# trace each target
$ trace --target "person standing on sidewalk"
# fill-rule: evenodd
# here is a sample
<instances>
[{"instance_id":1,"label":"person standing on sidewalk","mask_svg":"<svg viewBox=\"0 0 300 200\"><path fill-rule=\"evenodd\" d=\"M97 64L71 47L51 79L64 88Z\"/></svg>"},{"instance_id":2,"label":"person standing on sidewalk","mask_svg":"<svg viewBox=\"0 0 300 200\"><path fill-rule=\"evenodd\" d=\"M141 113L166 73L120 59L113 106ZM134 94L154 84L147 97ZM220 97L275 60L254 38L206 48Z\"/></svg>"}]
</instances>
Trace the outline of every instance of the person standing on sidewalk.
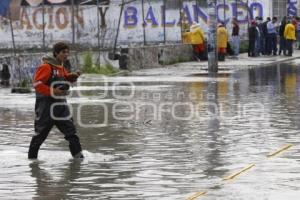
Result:
<instances>
[{"instance_id":1,"label":"person standing on sidewalk","mask_svg":"<svg viewBox=\"0 0 300 200\"><path fill-rule=\"evenodd\" d=\"M259 31L260 38L259 43L259 52L261 55L265 55L265 39L266 41L263 29L263 18L261 17L259 17L257 21L257 24Z\"/></svg>"},{"instance_id":2,"label":"person standing on sidewalk","mask_svg":"<svg viewBox=\"0 0 300 200\"><path fill-rule=\"evenodd\" d=\"M193 51L196 58L200 60L206 60L204 59L205 57L204 53L205 51L205 44L204 46L205 38L204 33L199 24L195 23L193 23L193 24L190 28L191 39L191 43L193 47Z\"/></svg>"},{"instance_id":3,"label":"person standing on sidewalk","mask_svg":"<svg viewBox=\"0 0 300 200\"><path fill-rule=\"evenodd\" d=\"M37 69L34 76L33 83L36 92L35 113L35 117L34 126L35 134L32 138L29 148L28 157L30 159L37 159L40 147L47 137L54 125L64 134L65 138L69 143L69 148L71 153L74 158L83 158L81 145L78 137L76 133L77 132L66 100L66 96L68 93L69 87L68 83L76 82L77 78L80 76L80 72L72 73L68 73L62 64L68 59L69 53L69 46L63 42L59 42L53 46L53 57L43 57L43 63Z\"/></svg>"},{"instance_id":4,"label":"person standing on sidewalk","mask_svg":"<svg viewBox=\"0 0 300 200\"><path fill-rule=\"evenodd\" d=\"M264 50L264 55L267 55L268 53L268 45L269 41L268 32L267 25L271 20L269 16L265 22L263 22L262 27L264 38L265 39L264 44L264 48L263 46Z\"/></svg>"},{"instance_id":5,"label":"person standing on sidewalk","mask_svg":"<svg viewBox=\"0 0 300 200\"><path fill-rule=\"evenodd\" d=\"M221 61L225 61L225 58L228 40L228 33L226 29L224 24L223 23L218 25L217 34L217 40L218 56L218 60Z\"/></svg>"},{"instance_id":6,"label":"person standing on sidewalk","mask_svg":"<svg viewBox=\"0 0 300 200\"><path fill-rule=\"evenodd\" d=\"M234 55L237 56L239 55L240 45L240 37L239 33L240 29L238 22L236 18L233 18L232 23L233 27L232 28L232 34L231 38L232 46L234 50Z\"/></svg>"},{"instance_id":7,"label":"person standing on sidewalk","mask_svg":"<svg viewBox=\"0 0 300 200\"><path fill-rule=\"evenodd\" d=\"M286 50L285 52L286 46L286 40L284 36L285 29L286 25L286 16L284 16L282 20L279 28L279 32L280 42L279 47L280 45L279 50L279 54L280 56L283 51L285 54Z\"/></svg>"},{"instance_id":8,"label":"person standing on sidewalk","mask_svg":"<svg viewBox=\"0 0 300 200\"><path fill-rule=\"evenodd\" d=\"M6 86L4 87L8 87L10 84L10 78L11 76L8 65L7 64L3 64L2 67L2 69L0 74L1 82L0 80L1 85Z\"/></svg>"},{"instance_id":9,"label":"person standing on sidewalk","mask_svg":"<svg viewBox=\"0 0 300 200\"><path fill-rule=\"evenodd\" d=\"M254 20L252 20L251 23L251 25L248 31L249 37L249 43L248 56L251 57L255 57L257 56L256 51L256 43L258 34L257 31L256 21Z\"/></svg>"},{"instance_id":10,"label":"person standing on sidewalk","mask_svg":"<svg viewBox=\"0 0 300 200\"><path fill-rule=\"evenodd\" d=\"M271 21L267 23L268 37L268 42L267 46L268 52L267 50L267 55L269 55L273 54L275 57L277 54L277 35L276 26L275 26L277 21L277 17L273 17L272 21Z\"/></svg>"},{"instance_id":11,"label":"person standing on sidewalk","mask_svg":"<svg viewBox=\"0 0 300 200\"><path fill-rule=\"evenodd\" d=\"M293 43L296 39L296 30L294 24L290 21L289 20L285 28L284 33L284 37L286 41L286 48L288 51L287 57L288 56L292 56L293 50ZM286 56L286 53L285 54Z\"/></svg>"},{"instance_id":12,"label":"person standing on sidewalk","mask_svg":"<svg viewBox=\"0 0 300 200\"><path fill-rule=\"evenodd\" d=\"M295 19L296 19L296 35L297 43L296 46L297 44L297 49L300 50L300 17L297 16Z\"/></svg>"},{"instance_id":13,"label":"person standing on sidewalk","mask_svg":"<svg viewBox=\"0 0 300 200\"><path fill-rule=\"evenodd\" d=\"M256 31L255 44L255 54L256 56L260 56L260 37L261 39L260 30L258 25L259 19L259 17L256 17L255 22L256 26L254 27L256 27Z\"/></svg>"}]
</instances>

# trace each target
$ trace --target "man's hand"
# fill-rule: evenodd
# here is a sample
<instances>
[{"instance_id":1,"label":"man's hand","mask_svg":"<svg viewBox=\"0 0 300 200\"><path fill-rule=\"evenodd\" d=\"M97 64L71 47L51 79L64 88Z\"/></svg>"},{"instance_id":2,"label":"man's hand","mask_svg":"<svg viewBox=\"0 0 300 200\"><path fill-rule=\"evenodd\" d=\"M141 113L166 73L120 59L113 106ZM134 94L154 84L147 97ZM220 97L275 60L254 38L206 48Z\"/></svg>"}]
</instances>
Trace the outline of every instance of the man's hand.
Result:
<instances>
[{"instance_id":1,"label":"man's hand","mask_svg":"<svg viewBox=\"0 0 300 200\"><path fill-rule=\"evenodd\" d=\"M68 79L72 82L76 82L78 78L81 74L81 72L75 72L77 73L73 73L69 74Z\"/></svg>"},{"instance_id":2,"label":"man's hand","mask_svg":"<svg viewBox=\"0 0 300 200\"><path fill-rule=\"evenodd\" d=\"M79 76L77 77L81 76L82 72L78 70L77 72L76 70L76 74Z\"/></svg>"},{"instance_id":3,"label":"man's hand","mask_svg":"<svg viewBox=\"0 0 300 200\"><path fill-rule=\"evenodd\" d=\"M68 76L73 79L76 79L80 76L76 73L72 73Z\"/></svg>"},{"instance_id":4,"label":"man's hand","mask_svg":"<svg viewBox=\"0 0 300 200\"><path fill-rule=\"evenodd\" d=\"M50 94L53 94L55 96L64 96L68 95L68 91L59 89L60 88L50 88L52 89L52 93Z\"/></svg>"}]
</instances>

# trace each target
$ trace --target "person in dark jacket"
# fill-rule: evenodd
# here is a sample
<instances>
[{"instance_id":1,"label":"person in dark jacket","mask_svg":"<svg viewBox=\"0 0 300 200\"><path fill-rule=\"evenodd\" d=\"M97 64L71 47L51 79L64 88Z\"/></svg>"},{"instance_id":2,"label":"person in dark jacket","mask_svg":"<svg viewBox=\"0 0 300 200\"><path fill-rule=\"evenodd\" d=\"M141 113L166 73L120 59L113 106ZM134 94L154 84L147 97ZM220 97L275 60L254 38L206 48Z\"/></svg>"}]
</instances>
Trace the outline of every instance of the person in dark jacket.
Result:
<instances>
[{"instance_id":1,"label":"person in dark jacket","mask_svg":"<svg viewBox=\"0 0 300 200\"><path fill-rule=\"evenodd\" d=\"M80 75L80 72L70 73L62 66L67 59L69 54L69 48L67 44L60 42L55 44L53 50L53 57L43 57L43 63L36 70L33 81L33 85L36 91L35 116L34 126L35 134L32 138L29 148L28 157L30 159L37 159L40 147L47 137L54 125L64 134L65 138L69 143L69 148L71 153L74 158L83 158L81 146L75 125L74 125L70 110L66 100L66 95L68 94L69 86L67 83L75 82Z\"/></svg>"},{"instance_id":2,"label":"person in dark jacket","mask_svg":"<svg viewBox=\"0 0 300 200\"><path fill-rule=\"evenodd\" d=\"M263 19L262 17L259 17L257 21L257 25L259 30L260 39L259 40L260 45L259 43L259 52L261 55L265 55L265 42L266 40L263 29L264 29L263 26L264 26Z\"/></svg>"},{"instance_id":3,"label":"person in dark jacket","mask_svg":"<svg viewBox=\"0 0 300 200\"><path fill-rule=\"evenodd\" d=\"M255 54L256 56L260 56L260 48L261 50L260 43L260 37L261 39L260 31L258 25L259 21L259 17L256 17L255 19L256 25L256 29L257 29L256 33L256 37L254 38L256 38L255 45Z\"/></svg>"},{"instance_id":4,"label":"person in dark jacket","mask_svg":"<svg viewBox=\"0 0 300 200\"><path fill-rule=\"evenodd\" d=\"M251 25L248 31L249 33L249 44L248 55L249 57L253 57L257 56L256 51L256 43L258 34L257 31L257 27L256 22L254 19L251 23Z\"/></svg>"},{"instance_id":5,"label":"person in dark jacket","mask_svg":"<svg viewBox=\"0 0 300 200\"><path fill-rule=\"evenodd\" d=\"M231 46L232 46L234 51L234 55L237 56L239 55L240 47L240 36L239 31L240 33L240 28L238 22L236 18L233 18L232 21L232 27L233 25L232 29L231 42L232 43Z\"/></svg>"},{"instance_id":6,"label":"person in dark jacket","mask_svg":"<svg viewBox=\"0 0 300 200\"><path fill-rule=\"evenodd\" d=\"M271 19L269 16L265 22L263 22L262 27L264 38L265 39L264 46L264 55L267 55L268 49L269 40L268 33L267 25L271 20Z\"/></svg>"},{"instance_id":7,"label":"person in dark jacket","mask_svg":"<svg viewBox=\"0 0 300 200\"><path fill-rule=\"evenodd\" d=\"M0 74L1 74L1 84L4 86L8 87L10 85L9 81L10 83L10 78L11 76L8 65L7 64L3 64L2 66L2 70Z\"/></svg>"},{"instance_id":8,"label":"person in dark jacket","mask_svg":"<svg viewBox=\"0 0 300 200\"><path fill-rule=\"evenodd\" d=\"M296 40L297 43L297 49L300 50L300 18L298 16L295 18L296 26L296 35L297 39L296 37L297 41Z\"/></svg>"},{"instance_id":9,"label":"person in dark jacket","mask_svg":"<svg viewBox=\"0 0 300 200\"><path fill-rule=\"evenodd\" d=\"M286 25L287 19L286 21L286 16L284 16L281 22L279 29L280 45L278 46L280 46L279 50L279 54L280 56L282 52L285 52L286 48L286 41L284 35L284 33Z\"/></svg>"}]
</instances>

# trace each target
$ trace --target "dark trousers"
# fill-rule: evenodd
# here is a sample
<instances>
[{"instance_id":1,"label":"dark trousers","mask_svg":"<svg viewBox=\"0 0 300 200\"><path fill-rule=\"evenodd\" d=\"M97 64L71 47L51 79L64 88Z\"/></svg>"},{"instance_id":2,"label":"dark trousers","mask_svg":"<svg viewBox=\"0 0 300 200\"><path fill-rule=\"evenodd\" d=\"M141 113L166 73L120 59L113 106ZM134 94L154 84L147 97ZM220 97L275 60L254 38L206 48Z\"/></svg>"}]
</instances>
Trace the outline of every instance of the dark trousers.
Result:
<instances>
[{"instance_id":1,"label":"dark trousers","mask_svg":"<svg viewBox=\"0 0 300 200\"><path fill-rule=\"evenodd\" d=\"M284 52L285 55L286 47L286 41L284 37L282 36L280 36L280 43L279 54L281 54L281 52Z\"/></svg>"},{"instance_id":2,"label":"dark trousers","mask_svg":"<svg viewBox=\"0 0 300 200\"><path fill-rule=\"evenodd\" d=\"M273 34L268 34L267 39L267 55L271 55L273 52L273 55L276 55L277 53L277 37L275 33L271 33Z\"/></svg>"},{"instance_id":3,"label":"dark trousers","mask_svg":"<svg viewBox=\"0 0 300 200\"><path fill-rule=\"evenodd\" d=\"M288 56L292 56L293 52L293 40L286 40L286 49L288 52Z\"/></svg>"},{"instance_id":4,"label":"dark trousers","mask_svg":"<svg viewBox=\"0 0 300 200\"><path fill-rule=\"evenodd\" d=\"M251 57L255 57L256 55L255 47L256 49L255 43L255 39L251 39L250 41L249 39L249 43L248 56Z\"/></svg>"},{"instance_id":5,"label":"dark trousers","mask_svg":"<svg viewBox=\"0 0 300 200\"><path fill-rule=\"evenodd\" d=\"M225 53L218 53L218 61L225 61Z\"/></svg>"},{"instance_id":6,"label":"dark trousers","mask_svg":"<svg viewBox=\"0 0 300 200\"><path fill-rule=\"evenodd\" d=\"M8 87L10 84L10 80L4 80L6 79L0 81L0 85L2 85L6 87Z\"/></svg>"},{"instance_id":7,"label":"dark trousers","mask_svg":"<svg viewBox=\"0 0 300 200\"><path fill-rule=\"evenodd\" d=\"M261 36L260 39L260 53L263 55L265 55L265 42L266 40L264 36Z\"/></svg>"},{"instance_id":8,"label":"dark trousers","mask_svg":"<svg viewBox=\"0 0 300 200\"><path fill-rule=\"evenodd\" d=\"M269 39L268 35L265 35L264 48L264 55L267 55L268 53L268 47Z\"/></svg>"},{"instance_id":9,"label":"dark trousers","mask_svg":"<svg viewBox=\"0 0 300 200\"><path fill-rule=\"evenodd\" d=\"M39 149L43 142L44 142L54 125L64 134L65 138L69 143L69 148L71 153L73 157L80 153L82 150L78 136L76 134L76 129L74 125L73 120L70 116L70 112L69 108L66 104L66 100L60 100L59 103L63 103L66 105L60 105L54 106L51 114L51 106L58 101L50 97L40 97L36 99L35 110L35 115L36 113L34 124L35 134L32 138L30 145L28 154L28 158L33 159L37 158ZM56 118L61 118L61 119L54 119ZM63 120L62 118L67 118ZM51 118L54 116L55 118Z\"/></svg>"}]
</instances>

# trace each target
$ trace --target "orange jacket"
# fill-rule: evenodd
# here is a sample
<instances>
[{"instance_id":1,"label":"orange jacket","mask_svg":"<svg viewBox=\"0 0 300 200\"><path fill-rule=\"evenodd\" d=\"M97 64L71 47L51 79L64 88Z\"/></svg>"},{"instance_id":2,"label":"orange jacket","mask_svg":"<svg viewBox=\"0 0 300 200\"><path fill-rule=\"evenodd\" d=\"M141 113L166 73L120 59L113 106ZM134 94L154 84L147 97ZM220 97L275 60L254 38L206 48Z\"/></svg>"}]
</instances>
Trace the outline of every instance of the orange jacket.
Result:
<instances>
[{"instance_id":1,"label":"orange jacket","mask_svg":"<svg viewBox=\"0 0 300 200\"><path fill-rule=\"evenodd\" d=\"M70 73L68 73L66 69L62 66L55 66L45 63L43 64L41 64L37 69L35 73L33 81L33 85L37 93L39 93L45 96L51 96L50 86L47 83L51 77L50 77L52 73L52 70L56 70L57 72L57 77L62 77L66 79L66 81L75 82L74 78L74 74Z\"/></svg>"}]
</instances>

